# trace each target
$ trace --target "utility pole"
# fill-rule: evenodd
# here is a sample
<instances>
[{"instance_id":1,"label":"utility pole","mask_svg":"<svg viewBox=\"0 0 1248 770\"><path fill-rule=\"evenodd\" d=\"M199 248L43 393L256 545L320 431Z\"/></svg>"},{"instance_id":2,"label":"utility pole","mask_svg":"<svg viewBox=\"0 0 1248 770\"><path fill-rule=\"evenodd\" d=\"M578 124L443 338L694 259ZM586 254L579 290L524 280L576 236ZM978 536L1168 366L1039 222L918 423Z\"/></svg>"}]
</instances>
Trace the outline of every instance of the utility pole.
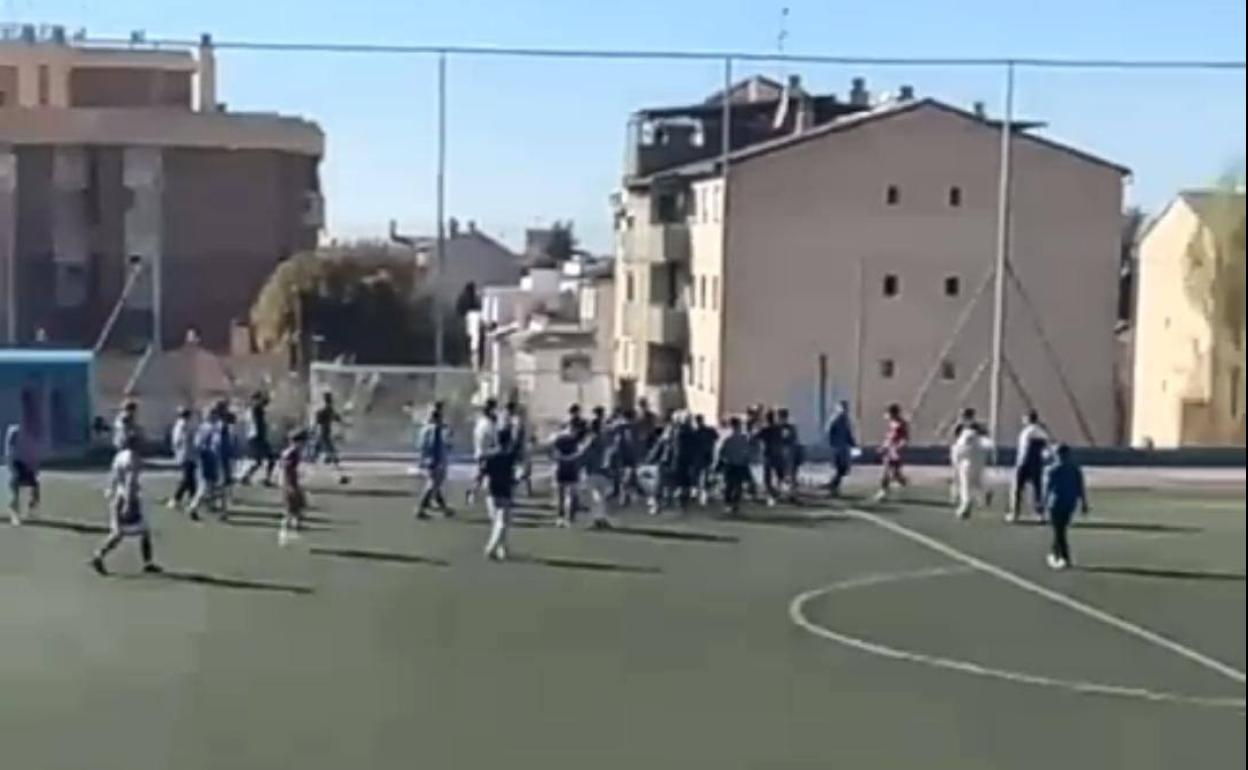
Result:
<instances>
[{"instance_id":1,"label":"utility pole","mask_svg":"<svg viewBox=\"0 0 1248 770\"><path fill-rule=\"evenodd\" d=\"M445 218L446 131L446 83L447 61L446 53L442 52L438 54L437 73L437 160L435 208L437 222L432 305L434 314L435 345L435 391L437 372L443 365L445 356L444 339L444 316L441 301L441 284L446 247Z\"/></svg>"},{"instance_id":2,"label":"utility pole","mask_svg":"<svg viewBox=\"0 0 1248 770\"><path fill-rule=\"evenodd\" d=\"M1012 144L1014 109L1014 65L1011 61L1006 68L1005 108L1001 126L1001 139L998 207L998 226L994 273L994 296L990 386L990 430L993 444L992 465L998 465L1001 437L1002 383L1005 335L1007 274L1009 262L1012 198Z\"/></svg>"}]
</instances>

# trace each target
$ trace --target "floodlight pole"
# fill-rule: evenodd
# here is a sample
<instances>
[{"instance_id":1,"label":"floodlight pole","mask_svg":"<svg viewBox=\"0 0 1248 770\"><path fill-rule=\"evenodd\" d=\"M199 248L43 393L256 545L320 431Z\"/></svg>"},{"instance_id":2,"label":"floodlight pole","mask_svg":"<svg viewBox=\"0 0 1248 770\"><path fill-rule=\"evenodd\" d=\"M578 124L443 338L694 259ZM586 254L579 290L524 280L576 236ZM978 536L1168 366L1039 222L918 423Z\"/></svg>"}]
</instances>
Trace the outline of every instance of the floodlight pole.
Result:
<instances>
[{"instance_id":1,"label":"floodlight pole","mask_svg":"<svg viewBox=\"0 0 1248 770\"><path fill-rule=\"evenodd\" d=\"M990 386L990 430L992 441L992 465L998 465L1001 437L1002 385L1006 313L1006 282L1009 263L1012 197L1012 141L1014 117L1015 74L1013 61L1006 64L1005 104L1001 130L998 212L998 226L994 273L994 294Z\"/></svg>"}]
</instances>

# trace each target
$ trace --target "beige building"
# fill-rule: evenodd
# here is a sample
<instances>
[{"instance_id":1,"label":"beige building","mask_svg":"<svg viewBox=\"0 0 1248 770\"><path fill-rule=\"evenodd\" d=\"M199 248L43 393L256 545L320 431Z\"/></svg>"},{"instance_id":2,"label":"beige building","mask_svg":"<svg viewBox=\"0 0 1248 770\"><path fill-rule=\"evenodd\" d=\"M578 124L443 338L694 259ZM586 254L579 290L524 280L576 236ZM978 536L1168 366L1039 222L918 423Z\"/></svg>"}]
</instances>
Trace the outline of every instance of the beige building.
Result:
<instances>
[{"instance_id":1,"label":"beige building","mask_svg":"<svg viewBox=\"0 0 1248 770\"><path fill-rule=\"evenodd\" d=\"M1139 280L1136 304L1132 444L1158 447L1236 445L1245 444L1245 398L1243 330L1236 334L1224 324L1212 324L1209 319L1225 314L1215 298L1203 308L1192 295L1199 293L1218 298L1218 293L1194 288L1191 274L1193 258L1203 260L1208 268L1216 263L1214 255L1238 248L1240 255L1238 282L1242 303L1245 202L1243 194L1201 191L1180 193L1151 224L1139 243ZM1236 277L1220 274L1214 266L1206 276L1210 282L1231 283Z\"/></svg>"},{"instance_id":2,"label":"beige building","mask_svg":"<svg viewBox=\"0 0 1248 770\"><path fill-rule=\"evenodd\" d=\"M757 402L788 405L810 439L832 400L850 399L873 437L877 418L892 401L912 412L917 441L935 439L962 405L988 406L992 295L989 279L996 252L1001 126L978 111L964 111L901 89L896 96L873 100L859 79L846 100L805 94L798 85L734 88L732 145L726 191L719 163L719 95L691 108L645 111L637 116L639 144L617 203L617 377L622 396L645 395L664 407L683 405L714 417ZM1051 428L1072 442L1105 444L1113 440L1115 324L1123 168L1031 133L1034 126L1020 125L1013 146L1012 266L1019 280L1007 291L1005 426L1013 426L1029 404L1040 409ZM653 156L666 149L678 160L666 165Z\"/></svg>"},{"instance_id":3,"label":"beige building","mask_svg":"<svg viewBox=\"0 0 1248 770\"><path fill-rule=\"evenodd\" d=\"M112 345L140 344L147 339L155 306L165 344L179 341L194 326L206 346L219 349L228 345L231 321L244 319L257 290L279 260L316 244L324 216L318 169L325 139L315 123L271 114L234 114L217 102L215 55L207 36L197 50L88 47L67 38L61 29L24 26L1 28L0 56L0 337L12 344L27 344L41 328L54 344L91 346L117 304L133 264L144 266L115 327ZM159 275L159 296L153 290L153 275Z\"/></svg>"}]
</instances>

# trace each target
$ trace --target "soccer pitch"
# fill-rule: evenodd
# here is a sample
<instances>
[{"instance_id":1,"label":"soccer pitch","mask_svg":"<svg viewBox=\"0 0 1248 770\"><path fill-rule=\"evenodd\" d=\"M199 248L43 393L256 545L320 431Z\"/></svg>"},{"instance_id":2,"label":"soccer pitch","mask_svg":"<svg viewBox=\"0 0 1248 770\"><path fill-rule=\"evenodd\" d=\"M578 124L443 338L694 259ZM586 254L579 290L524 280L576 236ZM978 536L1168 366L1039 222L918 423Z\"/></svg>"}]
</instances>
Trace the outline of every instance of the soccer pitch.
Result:
<instances>
[{"instance_id":1,"label":"soccer pitch","mask_svg":"<svg viewBox=\"0 0 1248 770\"><path fill-rule=\"evenodd\" d=\"M1243 484L1140 484L1137 477L1093 490L1093 516L1071 532L1078 569L1054 574L1043 565L1049 532L1036 525L1005 526L996 510L957 523L934 485L912 491L910 501L875 507L812 498L801 507L749 508L734 522L697 508L685 516L619 512L615 532L555 529L545 499L522 502L509 564L483 560L484 512L466 508L455 520L413 521L409 478L361 473L347 488L314 476L309 484L313 529L292 547L277 547L278 492L244 488L232 521L195 525L153 503L169 490L168 477L149 477L146 490L164 576L140 576L133 542L114 554L110 578L97 577L85 564L106 523L98 475L48 474L42 522L0 530L0 766L17 770L327 768L759 769L833 768L1242 768L1245 763L1245 513Z\"/></svg>"}]
</instances>

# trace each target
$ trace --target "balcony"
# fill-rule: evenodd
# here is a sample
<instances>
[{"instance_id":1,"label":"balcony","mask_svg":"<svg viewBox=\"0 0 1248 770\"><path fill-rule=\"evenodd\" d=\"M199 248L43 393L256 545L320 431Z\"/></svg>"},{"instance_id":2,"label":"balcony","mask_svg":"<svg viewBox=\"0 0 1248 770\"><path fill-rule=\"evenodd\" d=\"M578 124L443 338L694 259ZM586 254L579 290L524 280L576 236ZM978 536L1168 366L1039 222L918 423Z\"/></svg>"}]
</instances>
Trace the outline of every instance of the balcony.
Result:
<instances>
[{"instance_id":1,"label":"balcony","mask_svg":"<svg viewBox=\"0 0 1248 770\"><path fill-rule=\"evenodd\" d=\"M646 245L646 258L653 262L688 262L690 258L690 235L688 225L681 223L654 224L648 227L648 237Z\"/></svg>"},{"instance_id":2,"label":"balcony","mask_svg":"<svg viewBox=\"0 0 1248 770\"><path fill-rule=\"evenodd\" d=\"M651 305L647 307L646 326L646 338L649 343L685 349L688 345L689 337L689 314L685 309Z\"/></svg>"}]
</instances>

